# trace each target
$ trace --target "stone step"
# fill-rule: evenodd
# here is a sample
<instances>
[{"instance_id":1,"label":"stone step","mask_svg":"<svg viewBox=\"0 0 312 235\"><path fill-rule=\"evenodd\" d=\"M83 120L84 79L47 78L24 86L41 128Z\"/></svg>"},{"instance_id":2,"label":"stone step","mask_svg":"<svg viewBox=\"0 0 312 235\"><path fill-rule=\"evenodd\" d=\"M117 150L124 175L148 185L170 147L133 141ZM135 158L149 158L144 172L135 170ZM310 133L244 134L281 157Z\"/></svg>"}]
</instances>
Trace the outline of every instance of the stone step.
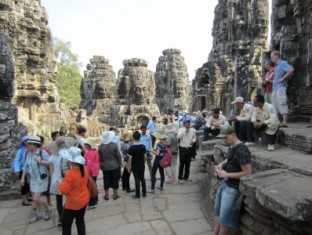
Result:
<instances>
[{"instance_id":1,"label":"stone step","mask_svg":"<svg viewBox=\"0 0 312 235\"><path fill-rule=\"evenodd\" d=\"M201 146L201 150L209 150L214 149L214 145L219 144L223 142L223 140L219 139L210 139L212 140L204 141L202 142L200 146Z\"/></svg>"}]
</instances>

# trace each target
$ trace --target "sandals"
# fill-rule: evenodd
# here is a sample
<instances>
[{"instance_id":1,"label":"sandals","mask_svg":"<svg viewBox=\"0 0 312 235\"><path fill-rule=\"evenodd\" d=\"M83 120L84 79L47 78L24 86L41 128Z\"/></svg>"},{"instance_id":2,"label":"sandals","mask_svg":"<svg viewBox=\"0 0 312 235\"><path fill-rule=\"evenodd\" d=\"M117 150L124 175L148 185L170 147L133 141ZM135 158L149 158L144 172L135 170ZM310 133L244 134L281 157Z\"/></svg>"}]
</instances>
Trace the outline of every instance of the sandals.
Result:
<instances>
[{"instance_id":1,"label":"sandals","mask_svg":"<svg viewBox=\"0 0 312 235\"><path fill-rule=\"evenodd\" d=\"M26 202L22 202L22 206L31 206L32 204L33 203Z\"/></svg>"},{"instance_id":2,"label":"sandals","mask_svg":"<svg viewBox=\"0 0 312 235\"><path fill-rule=\"evenodd\" d=\"M116 200L121 197L117 194L118 195L113 195L113 200Z\"/></svg>"},{"instance_id":3,"label":"sandals","mask_svg":"<svg viewBox=\"0 0 312 235\"><path fill-rule=\"evenodd\" d=\"M109 195L106 195L102 198L105 200L109 200Z\"/></svg>"}]
</instances>

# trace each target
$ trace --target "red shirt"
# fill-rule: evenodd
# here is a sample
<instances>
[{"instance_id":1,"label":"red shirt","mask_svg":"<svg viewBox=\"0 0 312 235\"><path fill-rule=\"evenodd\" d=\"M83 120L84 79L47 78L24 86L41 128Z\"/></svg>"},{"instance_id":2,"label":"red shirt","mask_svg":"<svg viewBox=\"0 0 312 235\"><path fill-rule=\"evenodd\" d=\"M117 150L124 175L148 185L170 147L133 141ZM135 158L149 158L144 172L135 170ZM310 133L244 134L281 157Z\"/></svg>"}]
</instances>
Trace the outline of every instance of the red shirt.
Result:
<instances>
[{"instance_id":1,"label":"red shirt","mask_svg":"<svg viewBox=\"0 0 312 235\"><path fill-rule=\"evenodd\" d=\"M271 93L273 89L273 86L272 81L274 80L274 69L272 70L267 72L265 76L266 85L265 83L264 88L264 92L267 93ZM270 80L271 82L269 82Z\"/></svg>"}]
</instances>

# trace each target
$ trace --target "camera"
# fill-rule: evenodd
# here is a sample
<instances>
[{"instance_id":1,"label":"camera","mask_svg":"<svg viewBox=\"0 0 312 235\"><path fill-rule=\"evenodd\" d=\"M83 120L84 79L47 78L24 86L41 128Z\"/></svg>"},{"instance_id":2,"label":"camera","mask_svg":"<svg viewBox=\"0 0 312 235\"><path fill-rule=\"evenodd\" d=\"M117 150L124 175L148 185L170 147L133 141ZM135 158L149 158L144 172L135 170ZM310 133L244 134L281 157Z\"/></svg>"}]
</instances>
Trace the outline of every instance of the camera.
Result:
<instances>
[{"instance_id":1,"label":"camera","mask_svg":"<svg viewBox=\"0 0 312 235\"><path fill-rule=\"evenodd\" d=\"M41 172L40 177L42 180L46 178L47 178L47 174L46 173L42 173Z\"/></svg>"}]
</instances>

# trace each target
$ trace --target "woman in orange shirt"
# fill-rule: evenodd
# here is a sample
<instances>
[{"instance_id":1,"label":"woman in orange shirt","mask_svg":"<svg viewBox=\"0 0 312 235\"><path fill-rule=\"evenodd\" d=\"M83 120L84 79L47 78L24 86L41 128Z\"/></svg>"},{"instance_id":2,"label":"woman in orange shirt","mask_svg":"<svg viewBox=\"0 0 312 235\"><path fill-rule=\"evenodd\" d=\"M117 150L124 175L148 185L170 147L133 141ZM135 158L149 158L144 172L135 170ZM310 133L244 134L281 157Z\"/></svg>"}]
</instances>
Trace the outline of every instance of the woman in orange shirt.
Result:
<instances>
[{"instance_id":1,"label":"woman in orange shirt","mask_svg":"<svg viewBox=\"0 0 312 235\"><path fill-rule=\"evenodd\" d=\"M70 167L65 176L63 183L59 178L59 186L60 192L66 196L66 201L63 212L63 220L62 235L71 235L71 227L75 217L78 235L85 235L86 231L84 218L86 207L88 203L90 198L90 194L87 187L87 183L89 177L87 168L84 166L85 160L81 155L81 150L76 147L71 147L68 149L60 150L59 155L68 161Z\"/></svg>"}]
</instances>

